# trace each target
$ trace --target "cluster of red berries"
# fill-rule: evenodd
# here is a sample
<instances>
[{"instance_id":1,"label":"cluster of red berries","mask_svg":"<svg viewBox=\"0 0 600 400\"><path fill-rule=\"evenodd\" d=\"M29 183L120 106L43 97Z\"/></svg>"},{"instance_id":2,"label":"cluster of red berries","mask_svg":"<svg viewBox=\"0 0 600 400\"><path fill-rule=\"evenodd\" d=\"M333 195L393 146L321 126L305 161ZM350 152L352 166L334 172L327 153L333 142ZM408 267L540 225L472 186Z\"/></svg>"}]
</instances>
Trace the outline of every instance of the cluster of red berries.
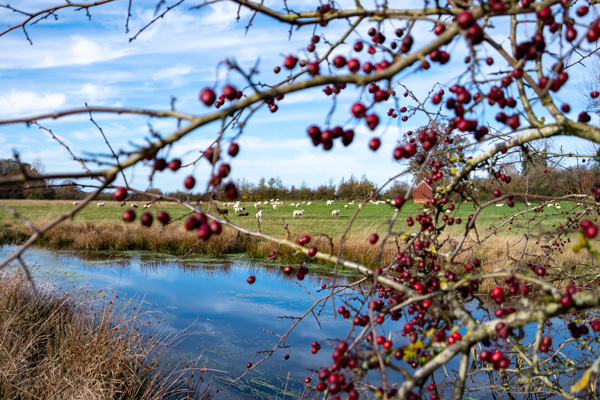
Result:
<instances>
[{"instance_id":1,"label":"cluster of red berries","mask_svg":"<svg viewBox=\"0 0 600 400\"><path fill-rule=\"evenodd\" d=\"M207 106L211 106L214 104L215 108L220 108L225 102L225 100L233 101L242 97L243 93L242 91L238 90L231 84L226 84L222 89L221 93L217 101L216 95L213 89L207 87L201 90L199 96L200 101Z\"/></svg>"},{"instance_id":2,"label":"cluster of red berries","mask_svg":"<svg viewBox=\"0 0 600 400\"><path fill-rule=\"evenodd\" d=\"M345 130L340 126L335 126L334 128L322 130L317 125L312 125L308 127L307 132L314 146L323 145L323 149L327 151L332 149L333 145L333 140L340 138L343 145L347 146L351 144L354 138L354 131L350 129Z\"/></svg>"},{"instance_id":3,"label":"cluster of red berries","mask_svg":"<svg viewBox=\"0 0 600 400\"><path fill-rule=\"evenodd\" d=\"M221 233L222 229L221 225L218 221L212 220L209 222L205 214L203 213L197 213L197 214L186 219L184 226L186 230L191 231L195 229L197 230L198 237L203 240L208 240L213 234L217 235Z\"/></svg>"}]
</instances>

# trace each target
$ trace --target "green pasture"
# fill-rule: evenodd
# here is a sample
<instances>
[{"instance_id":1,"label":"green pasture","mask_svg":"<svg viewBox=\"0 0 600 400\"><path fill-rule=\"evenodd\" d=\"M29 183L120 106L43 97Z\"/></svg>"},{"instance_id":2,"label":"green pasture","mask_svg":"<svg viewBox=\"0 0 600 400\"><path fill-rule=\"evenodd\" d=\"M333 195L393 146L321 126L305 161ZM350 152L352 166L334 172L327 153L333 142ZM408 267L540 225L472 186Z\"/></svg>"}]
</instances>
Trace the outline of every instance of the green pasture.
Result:
<instances>
[{"instance_id":1,"label":"green pasture","mask_svg":"<svg viewBox=\"0 0 600 400\"><path fill-rule=\"evenodd\" d=\"M314 234L323 233L334 237L339 235L345 231L353 215L358 209L359 202L348 205L348 209L343 207L349 203L344 201L336 201L331 205L326 205L326 201L312 201L311 205L297 201L285 201L275 211L271 204L261 204L259 209L263 211L264 217L260 225L262 233L279 236L284 235L284 223L293 234L309 233ZM565 223L568 216L573 216L584 209L575 203L560 202L561 209L545 207L542 213L534 213L533 209L538 203L527 206L523 203L517 203L512 209L505 205L501 207L491 206L481 211L476 224L480 233L490 231L490 225L494 229L515 215L529 209L529 213L517 216L512 223L498 229L498 234L503 233L515 234L523 231L527 218L534 218L529 224L529 229L535 233L541 230L551 230ZM38 224L49 221L72 209L72 201L50 200L0 200L0 228L20 223L5 207L9 207L17 212L24 218ZM395 209L387 203L378 205L367 203L357 216L349 233L355 235L366 235L374 232L385 233ZM104 207L97 207L97 201L82 209L73 219L78 223L124 223L121 216L126 207L120 207L120 203L108 201ZM243 218L234 213L233 207L225 207L223 203L218 203L219 208L228 208L228 220L245 228L257 230L256 210L253 202L244 202L240 205L250 214ZM418 224L409 229L405 221L408 216L415 217L423 208L423 204L415 204L410 201L402 207L395 226L395 232L415 232ZM147 211L154 215L160 210L167 211L173 220L188 213L187 209L175 203L167 202L153 205L147 210L142 209L143 202L136 211L139 223L139 215ZM468 203L456 204L456 209L447 216L462 219L462 224L450 227L450 232L459 233L463 231L469 214L475 213L475 205ZM305 210L304 216L293 218L293 210ZM340 216L332 216L332 210L340 210ZM207 210L208 204L204 203L199 205L203 211ZM302 203L296 207L297 202Z\"/></svg>"}]
</instances>

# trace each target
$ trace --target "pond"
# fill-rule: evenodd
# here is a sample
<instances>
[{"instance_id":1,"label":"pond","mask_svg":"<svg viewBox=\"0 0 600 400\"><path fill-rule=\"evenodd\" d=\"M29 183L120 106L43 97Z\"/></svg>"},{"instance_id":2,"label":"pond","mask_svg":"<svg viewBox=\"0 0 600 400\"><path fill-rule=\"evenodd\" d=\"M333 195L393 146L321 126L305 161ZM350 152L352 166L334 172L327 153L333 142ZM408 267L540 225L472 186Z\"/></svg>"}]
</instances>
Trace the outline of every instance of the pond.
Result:
<instances>
[{"instance_id":1,"label":"pond","mask_svg":"<svg viewBox=\"0 0 600 400\"><path fill-rule=\"evenodd\" d=\"M179 354L188 359L200 358L207 368L224 372L212 372L204 377L205 381L212 379L212 387L216 389L225 386L245 371L247 362L255 363L263 357L262 351L273 348L279 339L273 334L284 334L294 321L291 317L298 317L314 304L313 296L319 299L331 290L322 290L323 283L329 288L334 282L332 274L323 270L316 272L311 270L301 282L297 280L295 274L285 275L278 264L257 264L241 257L228 257L217 259L207 257L191 258L183 262L174 262L176 257L144 253L96 254L91 258L79 253L32 248L27 251L25 261L33 267L34 280L47 278L58 283L81 286L102 292L115 292L121 299L133 297L144 303L144 308L159 316L158 320L167 319L163 326L164 333L185 333L177 347ZM301 321L286 341L289 348L277 350L272 357L216 397L221 398L259 399L282 398L285 390L286 398L298 397L304 389L303 380L322 365L331 365L331 351L321 351L316 354L311 353L312 341L347 336L349 324L329 324L334 317L332 305L329 301L325 306L314 309L319 321L313 315ZM0 248L0 258L5 258L15 247L5 246ZM337 278L337 284L347 284L348 278L342 275ZM257 278L254 284L248 284L246 280L251 274Z\"/></svg>"},{"instance_id":2,"label":"pond","mask_svg":"<svg viewBox=\"0 0 600 400\"><path fill-rule=\"evenodd\" d=\"M318 299L329 293L332 285L346 285L353 276L341 274L336 279L329 270L314 265L301 282L294 274L287 275L282 272L282 266L274 263L259 263L240 256L218 258L194 257L181 262L173 256L140 252L87 254L31 248L26 253L26 262L33 267L34 279L50 281L70 287L74 285L111 295L118 294L120 301L133 299L146 310L151 310L157 321L166 319L161 328L164 334L180 334L181 341L177 345L177 354L188 360L200 360L200 364L213 371L203 375L204 382L210 382L212 390L228 387L216 395L215 399L287 399L300 397L305 390L304 379L321 367L332 365L330 339L347 337L351 322L331 323L335 317L331 300L321 304L291 332L285 343L286 347L277 349L271 357L236 381L247 370L246 363L255 363L264 357L264 352L275 347L280 336ZM435 375L438 390L450 397L458 361L456 357ZM472 397L483 398L489 394L489 377L485 374L466 388ZM560 342L567 340L565 320L555 319L550 322L553 337ZM384 327L396 338L404 323L403 317L399 323L384 323ZM474 312L474 316L485 320L494 306L484 306ZM581 350L568 343L561 350L568 358L571 351L581 356ZM591 348L587 348L585 358L594 357L600 351L596 340ZM579 374L570 377L558 376L557 384L570 385ZM324 348L316 354L311 353L313 341L320 341ZM15 247L0 247L0 258L6 257ZM525 327L525 335L530 338L535 332L535 323ZM372 370L367 379L374 385L378 384L378 374ZM247 279L251 274L257 278L253 284L248 284ZM403 380L392 372L391 379ZM337 299L335 306L343 304Z\"/></svg>"}]
</instances>

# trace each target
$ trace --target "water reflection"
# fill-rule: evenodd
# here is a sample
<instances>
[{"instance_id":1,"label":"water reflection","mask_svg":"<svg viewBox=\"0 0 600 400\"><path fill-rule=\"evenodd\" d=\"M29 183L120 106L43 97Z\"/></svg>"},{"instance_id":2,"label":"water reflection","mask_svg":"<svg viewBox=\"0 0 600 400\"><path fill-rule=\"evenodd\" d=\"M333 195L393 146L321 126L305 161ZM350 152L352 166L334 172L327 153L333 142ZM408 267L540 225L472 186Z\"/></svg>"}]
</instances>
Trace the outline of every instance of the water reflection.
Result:
<instances>
[{"instance_id":1,"label":"water reflection","mask_svg":"<svg viewBox=\"0 0 600 400\"><path fill-rule=\"evenodd\" d=\"M341 275L335 282L329 271L314 267L302 282L293 275L282 274L283 266L272 263L255 263L241 257L212 258L199 256L182 261L171 255L140 253L104 253L88 254L31 249L27 252L26 263L37 266L33 272L35 279L47 278L66 286L84 286L101 293L117 292L121 299L135 298L151 311L155 322L166 320L160 327L156 323L151 327L163 333L183 334L177 353L191 360L201 359L207 368L218 370L203 378L213 380L213 388L223 387L246 371L246 363L261 360L265 350L273 348L278 340L277 334L283 334L297 318L312 305L314 300L323 296L322 285L347 284L351 278ZM279 399L299 397L305 388L302 382L314 369L331 364L331 350L327 338L346 337L350 323L331 323L334 317L331 301L316 308L315 313L301 322L285 342L285 347L277 350L271 358L219 395L216 399ZM467 388L468 395L477 398L490 397L492 384L498 389L494 396L501 398L518 386L516 374L507 374L505 382L512 382L510 386L495 376L481 370L483 364L473 364L477 369L470 372L472 378ZM555 344L563 343L562 352L576 360L588 360L600 352L596 341L591 348L578 348L578 342L569 342L570 335L566 327L570 318L552 320ZM454 358L434 378L445 397L451 396L459 360ZM484 321L494 318L492 313L496 306L474 300L470 305L477 319ZM398 323L386 325L386 331L397 337L406 320L402 318ZM528 344L535 334L536 323L525 326L523 344ZM582 374L576 373L555 378L562 386ZM316 340L321 341L323 349L314 356L311 352L311 343ZM5 257L13 248L1 247L0 257ZM245 280L250 275L256 275L256 282L250 286ZM377 372L367 378L377 386ZM358 300L363 296L359 287L355 295ZM529 397L512 393L515 399ZM401 377L393 376L391 380L401 381ZM289 361L283 358L286 354L290 355Z\"/></svg>"},{"instance_id":2,"label":"water reflection","mask_svg":"<svg viewBox=\"0 0 600 400\"><path fill-rule=\"evenodd\" d=\"M159 329L164 333L186 333L178 347L178 353L192 360L202 357L206 362L206 368L222 371L210 374L214 388L221 387L245 372L247 362L255 363L263 356L262 352L275 346L278 340L277 334L283 334L294 321L291 317L297 317L315 302L309 293L316 298L322 297L321 284L333 285L332 275L316 267L301 281L282 273L282 266L273 263L255 264L238 257L218 259L203 257L177 262L175 257L140 253L100 254L87 254L31 249L26 254L26 264L36 266L33 271L34 279L48 278L65 286L85 286L100 292L116 292L121 299L135 297L151 310L156 321L166 320ZM302 321L288 338L283 349L278 349L271 358L237 382L227 391L216 397L225 399L234 398L281 398L285 390L287 398L299 396L304 389L303 379L311 374L311 370L331 363L330 352L325 349L315 355L311 354L311 341L347 335L348 325L327 323L334 317L330 303L314 311L321 325L312 316ZM348 284L348 276L339 276L336 284ZM256 275L256 282L250 286L245 280L250 275ZM11 251L12 247L2 247L0 257L4 257ZM289 360L283 360L286 354L290 355Z\"/></svg>"}]
</instances>

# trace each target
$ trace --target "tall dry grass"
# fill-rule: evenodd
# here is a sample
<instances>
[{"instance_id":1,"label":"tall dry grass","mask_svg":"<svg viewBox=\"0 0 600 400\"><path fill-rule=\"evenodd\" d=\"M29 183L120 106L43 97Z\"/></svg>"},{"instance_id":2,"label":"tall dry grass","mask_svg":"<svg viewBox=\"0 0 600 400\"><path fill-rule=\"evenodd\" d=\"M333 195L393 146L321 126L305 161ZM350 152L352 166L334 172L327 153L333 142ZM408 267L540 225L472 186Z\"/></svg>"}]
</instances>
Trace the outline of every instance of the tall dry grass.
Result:
<instances>
[{"instance_id":1,"label":"tall dry grass","mask_svg":"<svg viewBox=\"0 0 600 400\"><path fill-rule=\"evenodd\" d=\"M208 398L208 392L200 393L191 382L193 370L169 360L168 346L163 342L149 340L147 335L140 332L138 321L140 315L124 317L114 306L93 304L84 291L69 292L53 290L34 291L27 280L20 273L13 272L0 275L0 398L25 400L42 399L84 399L88 400L145 399L151 400L168 399L189 399Z\"/></svg>"},{"instance_id":2,"label":"tall dry grass","mask_svg":"<svg viewBox=\"0 0 600 400\"><path fill-rule=\"evenodd\" d=\"M190 252L196 254L208 254L218 256L235 253L244 253L253 259L266 259L271 251L278 250L278 260L283 263L294 263L306 260L306 256L286 247L280 247L268 241L251 237L226 228L220 235L213 235L208 241L199 243L196 233L185 231L182 227L177 225L145 227L111 222L84 223L64 222L46 233L35 244L57 249L68 249L86 251L118 251L139 250L180 255ZM541 239L539 244L535 243L539 239L531 240L524 246L524 235L498 234L479 242L473 234L466 240L462 251L455 260L460 263L468 263L474 258L479 258L484 264L486 271L509 268L514 266L514 260L519 259L522 252L526 253L529 257L543 257L545 253L540 244L549 244L551 240ZM342 251L342 258L360 263L369 267L376 267L379 254L379 246L370 244L368 239L374 229L370 227L362 231L354 231L346 238ZM32 233L27 227L17 224L0 226L0 243L21 243ZM574 253L566 246L562 254L553 254L551 261L562 265L583 264L587 252ZM385 265L393 260L396 253L404 247L404 242L397 242L396 237L391 237L381 253L381 264ZM319 251L336 255L338 251L339 239L334 240L333 247L326 237L314 234L310 244L316 246ZM438 251L447 253L454 244L450 240ZM291 240L296 241L301 234L292 235Z\"/></svg>"}]
</instances>

